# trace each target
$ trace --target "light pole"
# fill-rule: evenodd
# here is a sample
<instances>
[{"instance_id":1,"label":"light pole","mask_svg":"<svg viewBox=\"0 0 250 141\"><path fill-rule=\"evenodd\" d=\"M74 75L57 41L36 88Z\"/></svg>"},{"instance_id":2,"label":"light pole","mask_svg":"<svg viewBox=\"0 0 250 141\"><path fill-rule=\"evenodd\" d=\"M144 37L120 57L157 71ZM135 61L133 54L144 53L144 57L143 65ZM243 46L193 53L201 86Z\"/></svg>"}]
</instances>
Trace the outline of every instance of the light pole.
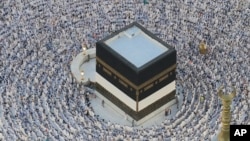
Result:
<instances>
[{"instance_id":1,"label":"light pole","mask_svg":"<svg viewBox=\"0 0 250 141\"><path fill-rule=\"evenodd\" d=\"M84 71L81 71L81 81L85 80L84 79Z\"/></svg>"},{"instance_id":2,"label":"light pole","mask_svg":"<svg viewBox=\"0 0 250 141\"><path fill-rule=\"evenodd\" d=\"M83 55L86 55L86 46L83 44L82 43Z\"/></svg>"}]
</instances>

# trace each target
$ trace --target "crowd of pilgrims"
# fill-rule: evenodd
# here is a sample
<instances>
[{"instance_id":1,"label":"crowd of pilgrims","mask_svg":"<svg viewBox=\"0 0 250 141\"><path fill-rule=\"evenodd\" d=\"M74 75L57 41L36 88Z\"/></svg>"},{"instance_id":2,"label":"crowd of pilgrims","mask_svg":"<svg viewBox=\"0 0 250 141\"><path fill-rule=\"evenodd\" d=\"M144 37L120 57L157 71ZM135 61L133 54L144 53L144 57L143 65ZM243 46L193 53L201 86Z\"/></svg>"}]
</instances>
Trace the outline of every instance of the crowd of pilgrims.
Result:
<instances>
[{"instance_id":1,"label":"crowd of pilgrims","mask_svg":"<svg viewBox=\"0 0 250 141\"><path fill-rule=\"evenodd\" d=\"M136 140L175 141L186 140L190 141L211 140L215 137L220 129L222 105L217 93L220 86L225 86L223 91L230 94L232 86L236 88L237 93L231 107L232 117L231 124L250 124L249 110L250 73L250 1L241 0L148 0L148 4L144 4L142 0L55 0L5 0L0 2L0 115L0 139L9 141L22 140L78 140L82 141L89 140L105 140L109 141L118 140ZM178 112L170 119L164 120L160 125L144 128L139 128L117 124L102 119L93 109L91 103L91 92L81 85L76 83L70 72L70 63L75 55L81 52L81 45L85 44L88 48L94 48L97 41L134 21L138 22L177 50L177 70L176 83L178 87L182 87L182 91L177 91L177 95L183 95L184 99L183 104L179 105ZM207 55L200 55L197 48L201 40L205 40L209 51Z\"/></svg>"}]
</instances>

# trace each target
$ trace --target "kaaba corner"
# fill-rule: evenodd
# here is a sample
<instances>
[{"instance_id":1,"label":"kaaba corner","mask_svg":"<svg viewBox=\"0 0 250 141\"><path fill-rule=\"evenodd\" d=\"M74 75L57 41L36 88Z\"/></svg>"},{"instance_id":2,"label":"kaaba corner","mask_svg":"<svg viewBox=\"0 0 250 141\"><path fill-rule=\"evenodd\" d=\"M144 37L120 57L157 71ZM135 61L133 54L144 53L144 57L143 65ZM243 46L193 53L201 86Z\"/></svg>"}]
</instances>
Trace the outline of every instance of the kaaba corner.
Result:
<instances>
[{"instance_id":1,"label":"kaaba corner","mask_svg":"<svg viewBox=\"0 0 250 141\"><path fill-rule=\"evenodd\" d=\"M111 102L137 121L141 119L169 102L175 98L176 86L175 87L176 71L176 50L172 47L157 37L138 23L135 22L119 30L96 43L96 90Z\"/></svg>"}]
</instances>

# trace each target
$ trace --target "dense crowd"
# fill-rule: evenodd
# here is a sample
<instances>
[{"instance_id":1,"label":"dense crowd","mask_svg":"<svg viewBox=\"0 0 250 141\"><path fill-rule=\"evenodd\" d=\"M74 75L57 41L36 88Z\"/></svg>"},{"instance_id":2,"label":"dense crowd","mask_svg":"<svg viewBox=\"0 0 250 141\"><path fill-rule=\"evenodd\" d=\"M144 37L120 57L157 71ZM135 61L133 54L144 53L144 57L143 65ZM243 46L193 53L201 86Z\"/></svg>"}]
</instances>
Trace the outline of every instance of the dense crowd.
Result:
<instances>
[{"instance_id":1,"label":"dense crowd","mask_svg":"<svg viewBox=\"0 0 250 141\"><path fill-rule=\"evenodd\" d=\"M142 0L125 0L121 1L115 0L21 0L5 0L0 2L0 116L0 140L14 141L19 140L82 140L105 140L109 141L116 140L174 140L178 141L183 140L213 140L220 128L220 119L222 106L217 94L219 86L225 86L224 93L230 93L233 85L236 89L237 93L232 105L232 124L250 124L249 110L250 106L250 39L250 2L246 0L203 0L199 1L193 0L148 0L148 4L144 4ZM96 41L135 21L137 21L163 40L177 49L177 87L182 87L182 91L178 91L176 95L183 95L184 100L174 118L165 120L161 125L140 129L108 122L99 117L93 110L90 98L91 93L83 86L76 83L70 72L70 62L81 50L81 44L85 43L88 48L94 48ZM197 48L201 40L205 40L209 50L207 55L200 55Z\"/></svg>"}]
</instances>

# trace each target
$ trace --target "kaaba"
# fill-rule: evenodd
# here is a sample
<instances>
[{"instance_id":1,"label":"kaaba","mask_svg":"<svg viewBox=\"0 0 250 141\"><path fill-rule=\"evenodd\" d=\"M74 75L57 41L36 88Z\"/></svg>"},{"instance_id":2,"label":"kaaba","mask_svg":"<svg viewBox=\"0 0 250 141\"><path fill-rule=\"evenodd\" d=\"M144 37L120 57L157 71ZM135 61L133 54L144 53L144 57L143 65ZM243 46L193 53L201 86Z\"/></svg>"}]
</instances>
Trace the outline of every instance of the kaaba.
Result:
<instances>
[{"instance_id":1,"label":"kaaba","mask_svg":"<svg viewBox=\"0 0 250 141\"><path fill-rule=\"evenodd\" d=\"M176 60L176 50L172 47L158 38L138 23L135 22L117 31L101 40L96 43L96 90L111 102L137 121L141 119L161 107L175 98Z\"/></svg>"}]
</instances>

